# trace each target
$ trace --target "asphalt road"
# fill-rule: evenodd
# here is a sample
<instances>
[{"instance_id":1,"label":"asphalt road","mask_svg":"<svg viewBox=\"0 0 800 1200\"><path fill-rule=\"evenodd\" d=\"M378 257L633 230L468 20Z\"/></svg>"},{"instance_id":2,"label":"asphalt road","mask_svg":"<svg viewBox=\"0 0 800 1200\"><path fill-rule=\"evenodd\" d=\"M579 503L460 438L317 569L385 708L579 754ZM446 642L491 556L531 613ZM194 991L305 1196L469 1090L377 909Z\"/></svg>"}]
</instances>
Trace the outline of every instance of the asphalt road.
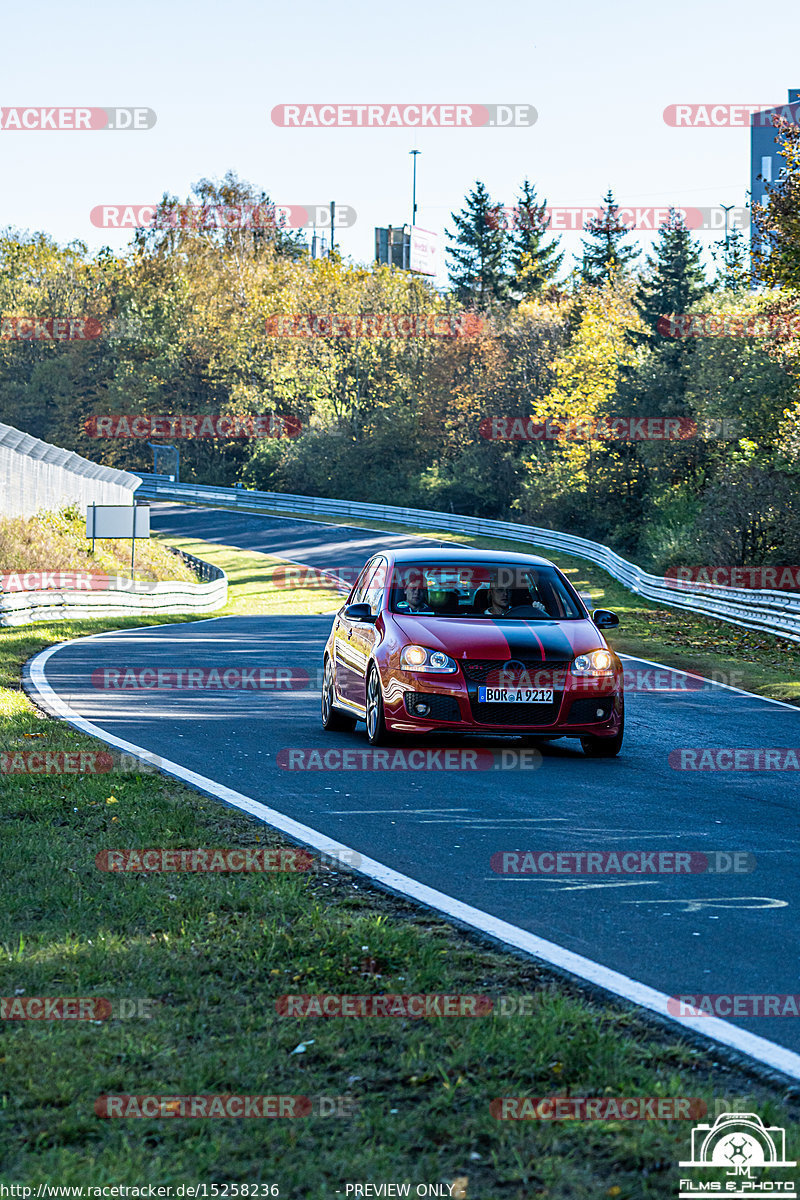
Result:
<instances>
[{"instance_id":1,"label":"asphalt road","mask_svg":"<svg viewBox=\"0 0 800 1200\"><path fill-rule=\"evenodd\" d=\"M437 542L428 537L372 531L356 527L332 525L314 521L280 517L270 517L228 510L190 507L176 504L155 504L151 504L151 528L157 533L209 541L278 556L334 573L341 569L351 573L362 565L379 549L421 545L452 546L453 542Z\"/></svg>"},{"instance_id":2,"label":"asphalt road","mask_svg":"<svg viewBox=\"0 0 800 1200\"><path fill-rule=\"evenodd\" d=\"M64 645L46 660L46 682L77 712L101 729L261 802L422 883L666 994L800 994L797 773L789 771L680 771L670 766L669 753L681 747L800 747L800 711L721 687L673 693L634 690L626 696L626 742L618 760L587 760L574 739L551 743L529 757L529 769L503 768L503 753L524 748L520 738L426 739L428 748L457 747L495 751L490 770L287 770L288 750L367 748L362 723L353 734L324 734L319 721L318 672L330 617L228 617L117 633ZM153 528L261 550L329 569L356 566L387 541L430 542L296 520L153 506ZM741 874L614 876L499 875L489 865L496 851L744 852L755 857L755 869ZM135 689L107 686L116 672L158 667L291 669L302 685L288 690ZM800 1017L729 1017L730 1024L800 1052ZM631 669L648 665L626 660Z\"/></svg>"}]
</instances>

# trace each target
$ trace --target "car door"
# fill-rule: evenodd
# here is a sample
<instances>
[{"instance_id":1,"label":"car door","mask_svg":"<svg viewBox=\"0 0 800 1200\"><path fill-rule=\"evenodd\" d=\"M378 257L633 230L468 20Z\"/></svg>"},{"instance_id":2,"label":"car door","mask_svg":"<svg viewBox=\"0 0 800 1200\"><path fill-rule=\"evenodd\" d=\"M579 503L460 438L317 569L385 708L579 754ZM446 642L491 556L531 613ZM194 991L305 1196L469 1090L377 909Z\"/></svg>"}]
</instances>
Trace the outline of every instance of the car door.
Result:
<instances>
[{"instance_id":1,"label":"car door","mask_svg":"<svg viewBox=\"0 0 800 1200\"><path fill-rule=\"evenodd\" d=\"M353 687L352 702L363 708L366 706L366 674L375 643L380 634L375 622L352 622L352 633L349 643L353 668ZM381 611L384 593L387 584L388 564L386 559L381 556L374 560L375 566L369 577L360 602L368 605L374 618L378 617Z\"/></svg>"},{"instance_id":2,"label":"car door","mask_svg":"<svg viewBox=\"0 0 800 1200\"><path fill-rule=\"evenodd\" d=\"M337 616L334 626L333 658L337 693L342 700L364 706L363 697L360 701L356 698L362 693L363 665L361 659L364 650L360 646L361 639L356 632L359 624L344 616L346 607L358 603L363 603L368 585L378 566L378 559L371 559L366 565L358 579L345 607Z\"/></svg>"}]
</instances>

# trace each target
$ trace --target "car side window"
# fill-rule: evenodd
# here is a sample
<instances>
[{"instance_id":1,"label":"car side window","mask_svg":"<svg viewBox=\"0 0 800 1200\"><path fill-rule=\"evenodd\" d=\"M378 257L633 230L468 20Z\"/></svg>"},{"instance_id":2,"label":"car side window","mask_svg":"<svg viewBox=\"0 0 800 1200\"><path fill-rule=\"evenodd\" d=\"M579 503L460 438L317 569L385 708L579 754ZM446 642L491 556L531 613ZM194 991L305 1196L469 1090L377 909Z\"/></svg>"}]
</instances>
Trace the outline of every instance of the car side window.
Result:
<instances>
[{"instance_id":1,"label":"car side window","mask_svg":"<svg viewBox=\"0 0 800 1200\"><path fill-rule=\"evenodd\" d=\"M382 595L386 586L388 565L386 559L380 557L376 562L376 569L371 575L362 602L369 604L372 615L377 615L380 610Z\"/></svg>"},{"instance_id":2,"label":"car side window","mask_svg":"<svg viewBox=\"0 0 800 1200\"><path fill-rule=\"evenodd\" d=\"M371 560L365 567L356 583L354 590L349 599L348 604L366 603L365 595L369 583L380 560Z\"/></svg>"}]
</instances>

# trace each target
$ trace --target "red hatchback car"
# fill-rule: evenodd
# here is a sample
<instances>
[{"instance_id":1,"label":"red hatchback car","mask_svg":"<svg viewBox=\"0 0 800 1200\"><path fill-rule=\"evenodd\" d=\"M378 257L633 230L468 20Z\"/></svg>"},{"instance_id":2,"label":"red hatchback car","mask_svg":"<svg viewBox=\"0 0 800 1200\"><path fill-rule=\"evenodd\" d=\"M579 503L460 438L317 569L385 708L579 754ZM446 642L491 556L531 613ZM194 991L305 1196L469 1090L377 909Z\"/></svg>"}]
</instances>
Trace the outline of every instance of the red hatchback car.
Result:
<instances>
[{"instance_id":1,"label":"red hatchback car","mask_svg":"<svg viewBox=\"0 0 800 1200\"><path fill-rule=\"evenodd\" d=\"M395 733L445 732L522 734L545 739L578 737L586 754L608 758L620 752L624 726L623 672L619 657L608 647L601 630L617 627L619 617L603 608L590 612L562 572L548 560L534 556L490 551L416 548L376 554L368 561L336 617L323 654L322 721L325 730L354 730L358 719L365 721L370 744L383 745Z\"/></svg>"}]
</instances>

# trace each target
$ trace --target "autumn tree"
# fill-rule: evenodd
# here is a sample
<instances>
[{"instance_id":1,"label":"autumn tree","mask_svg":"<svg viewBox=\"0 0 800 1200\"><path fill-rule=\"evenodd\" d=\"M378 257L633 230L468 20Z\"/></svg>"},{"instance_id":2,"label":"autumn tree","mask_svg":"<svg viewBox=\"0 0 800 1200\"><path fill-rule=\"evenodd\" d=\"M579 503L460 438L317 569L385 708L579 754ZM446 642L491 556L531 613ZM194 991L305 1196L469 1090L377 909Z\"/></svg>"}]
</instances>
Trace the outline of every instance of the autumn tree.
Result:
<instances>
[{"instance_id":1,"label":"autumn tree","mask_svg":"<svg viewBox=\"0 0 800 1200\"><path fill-rule=\"evenodd\" d=\"M777 132L775 140L784 163L775 182L764 182L767 198L767 205L753 204L755 231L752 250L754 270L757 276L768 285L789 287L800 292L800 126L777 116L772 119Z\"/></svg>"}]
</instances>

